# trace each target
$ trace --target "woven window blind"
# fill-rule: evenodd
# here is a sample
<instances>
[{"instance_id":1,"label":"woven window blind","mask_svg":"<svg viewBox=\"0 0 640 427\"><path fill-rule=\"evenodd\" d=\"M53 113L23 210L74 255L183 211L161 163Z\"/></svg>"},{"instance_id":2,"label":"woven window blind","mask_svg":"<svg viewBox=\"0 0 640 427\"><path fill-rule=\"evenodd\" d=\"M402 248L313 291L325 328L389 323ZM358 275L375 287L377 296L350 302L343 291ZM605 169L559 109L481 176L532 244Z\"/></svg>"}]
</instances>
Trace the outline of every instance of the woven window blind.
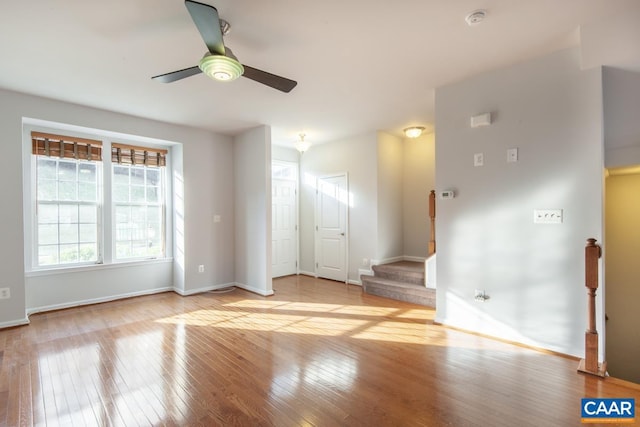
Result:
<instances>
[{"instance_id":1,"label":"woven window blind","mask_svg":"<svg viewBox=\"0 0 640 427\"><path fill-rule=\"evenodd\" d=\"M38 132L31 132L32 140L32 153L36 155L41 155L50 157L69 158L79 160L98 161L102 161L102 142L97 140L67 136Z\"/></svg>"},{"instance_id":2,"label":"woven window blind","mask_svg":"<svg viewBox=\"0 0 640 427\"><path fill-rule=\"evenodd\" d=\"M111 156L112 162L120 164L140 165L161 167L166 166L166 157L168 150L146 147L142 147L113 143L111 146Z\"/></svg>"}]
</instances>

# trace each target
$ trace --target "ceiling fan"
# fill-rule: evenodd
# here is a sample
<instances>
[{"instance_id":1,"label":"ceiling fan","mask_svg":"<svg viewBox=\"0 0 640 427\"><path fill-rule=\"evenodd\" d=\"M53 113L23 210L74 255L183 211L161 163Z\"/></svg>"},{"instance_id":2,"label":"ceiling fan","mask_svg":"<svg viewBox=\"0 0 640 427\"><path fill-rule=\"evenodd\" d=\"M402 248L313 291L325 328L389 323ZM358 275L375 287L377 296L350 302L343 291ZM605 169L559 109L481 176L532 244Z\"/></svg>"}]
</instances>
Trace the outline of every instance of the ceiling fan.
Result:
<instances>
[{"instance_id":1,"label":"ceiling fan","mask_svg":"<svg viewBox=\"0 0 640 427\"><path fill-rule=\"evenodd\" d=\"M201 72L216 80L223 81L230 81L242 76L286 93L290 92L298 82L260 70L240 63L230 49L223 44L223 32L220 19L216 8L209 5L189 0L185 0L185 5L204 41L208 50L200 61L199 65L184 69L155 76L151 78L164 83L172 82L201 73ZM222 20L222 25L228 30L228 23Z\"/></svg>"}]
</instances>

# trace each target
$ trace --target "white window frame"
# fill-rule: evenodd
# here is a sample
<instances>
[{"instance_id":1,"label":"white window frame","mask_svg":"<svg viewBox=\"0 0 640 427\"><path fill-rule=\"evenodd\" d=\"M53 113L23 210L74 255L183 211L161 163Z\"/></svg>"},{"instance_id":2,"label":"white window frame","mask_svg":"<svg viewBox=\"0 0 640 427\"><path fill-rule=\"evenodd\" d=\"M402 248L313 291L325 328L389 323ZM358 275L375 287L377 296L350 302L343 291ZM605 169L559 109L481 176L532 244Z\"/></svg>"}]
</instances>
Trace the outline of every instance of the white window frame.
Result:
<instances>
[{"instance_id":1,"label":"white window frame","mask_svg":"<svg viewBox=\"0 0 640 427\"><path fill-rule=\"evenodd\" d=\"M171 178L173 174L171 159L172 147L178 144L174 142L120 133L23 117L23 197L24 219L24 256L26 272L42 272L102 268L109 265L116 265L155 262L172 258L173 238L173 217L168 213L173 211L173 183ZM99 226L98 235L100 259L98 263L75 263L50 266L38 266L37 249L37 220L36 216L37 198L35 157L32 153L32 144L31 135L32 131L99 140L102 141L102 160L100 180L102 184L100 189ZM114 208L112 202L112 174L111 143L116 143L167 149L166 164L164 168L164 256L151 258L131 258L115 260L115 245Z\"/></svg>"}]
</instances>

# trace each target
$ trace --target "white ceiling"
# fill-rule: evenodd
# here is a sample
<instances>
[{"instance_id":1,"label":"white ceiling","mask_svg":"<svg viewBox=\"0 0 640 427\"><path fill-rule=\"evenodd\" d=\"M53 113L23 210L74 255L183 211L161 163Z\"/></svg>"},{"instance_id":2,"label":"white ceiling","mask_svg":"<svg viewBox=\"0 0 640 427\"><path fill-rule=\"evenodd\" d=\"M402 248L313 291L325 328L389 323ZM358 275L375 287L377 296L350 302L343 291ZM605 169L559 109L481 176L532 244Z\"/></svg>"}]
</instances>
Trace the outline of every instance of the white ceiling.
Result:
<instances>
[{"instance_id":1,"label":"white ceiling","mask_svg":"<svg viewBox=\"0 0 640 427\"><path fill-rule=\"evenodd\" d=\"M272 126L274 144L291 144L302 130L315 142L335 140L351 135L382 130L400 135L401 129L410 125L434 126L434 88L486 71L579 44L579 26L640 6L638 0L400 0L395 2L374 0L201 0L216 7L221 17L231 23L232 31L224 40L244 64L296 80L299 85L288 95L244 78L230 83L217 83L201 74L168 85L153 81L149 77L196 65L207 49L181 0L48 0L2 1L0 17L0 87L157 120L208 129L231 136L262 123ZM468 27L463 19L469 12L486 8L488 17L480 26Z\"/></svg>"}]
</instances>

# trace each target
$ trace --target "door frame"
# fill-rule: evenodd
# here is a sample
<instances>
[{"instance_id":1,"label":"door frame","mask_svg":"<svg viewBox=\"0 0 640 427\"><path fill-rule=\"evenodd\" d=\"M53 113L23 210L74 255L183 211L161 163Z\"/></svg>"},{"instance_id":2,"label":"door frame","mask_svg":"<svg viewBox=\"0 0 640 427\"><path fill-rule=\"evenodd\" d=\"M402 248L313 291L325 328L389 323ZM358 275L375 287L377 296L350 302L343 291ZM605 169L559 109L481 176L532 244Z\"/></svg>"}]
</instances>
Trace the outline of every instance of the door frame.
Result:
<instances>
[{"instance_id":1,"label":"door frame","mask_svg":"<svg viewBox=\"0 0 640 427\"><path fill-rule=\"evenodd\" d=\"M299 163L290 161L280 160L272 160L271 165L277 164L289 166L293 166L295 170L295 214L294 218L295 222L295 235L296 249L295 247L296 265L295 274L300 275L300 226L299 228L300 220L300 205L299 207L300 199L299 195L300 179L300 168ZM274 181L273 172L271 176L271 181ZM274 178L278 180L282 178ZM270 227L274 227L272 223Z\"/></svg>"},{"instance_id":2,"label":"door frame","mask_svg":"<svg viewBox=\"0 0 640 427\"><path fill-rule=\"evenodd\" d=\"M345 204L345 269L345 276L343 281L348 284L349 282L349 265L350 253L349 249L350 233L350 212L349 197L350 193L349 188L349 176L347 171L321 175L316 176L316 193L314 201L314 251L315 255L314 264L314 273L316 278L319 277L318 272L318 265L319 241L318 237L319 211L318 213L319 205L319 181L327 178L343 176L345 180L345 185L347 196L347 200Z\"/></svg>"}]
</instances>

